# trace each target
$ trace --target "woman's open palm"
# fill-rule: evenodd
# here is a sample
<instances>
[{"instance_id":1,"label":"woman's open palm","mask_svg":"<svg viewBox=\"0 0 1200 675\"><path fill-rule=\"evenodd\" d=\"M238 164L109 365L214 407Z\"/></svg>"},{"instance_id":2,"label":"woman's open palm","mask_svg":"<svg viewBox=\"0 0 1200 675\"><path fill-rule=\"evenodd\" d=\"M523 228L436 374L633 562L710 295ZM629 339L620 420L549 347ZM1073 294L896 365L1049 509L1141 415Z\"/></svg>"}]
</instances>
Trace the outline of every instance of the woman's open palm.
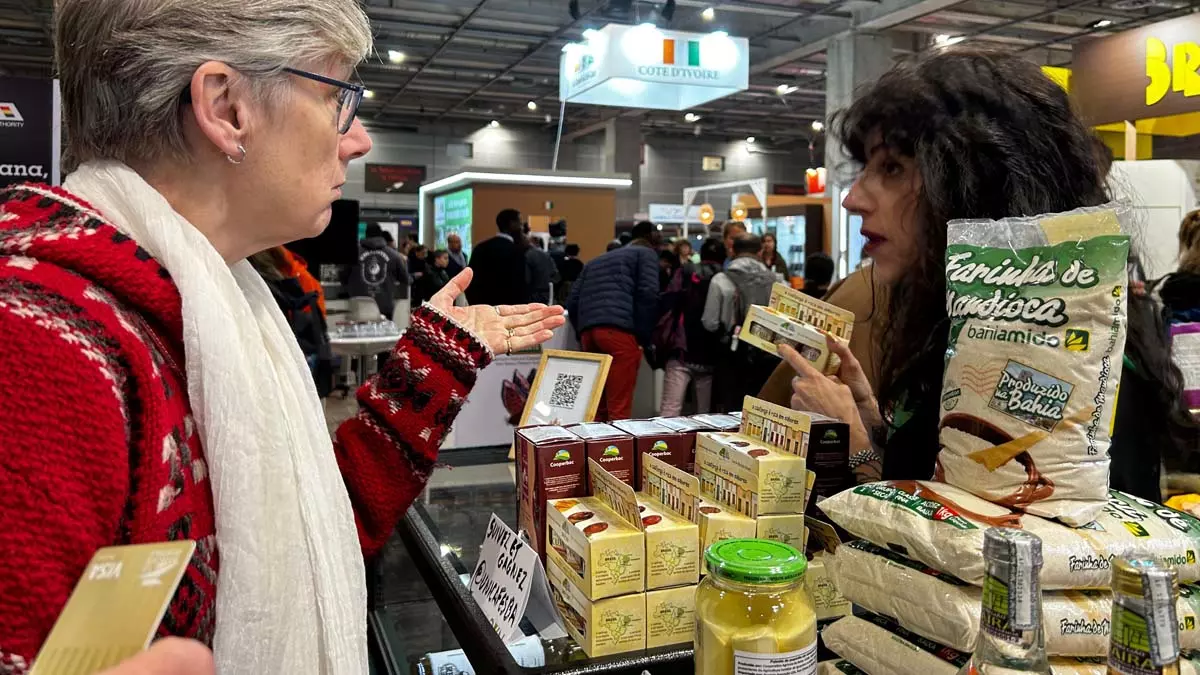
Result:
<instances>
[{"instance_id":1,"label":"woman's open palm","mask_svg":"<svg viewBox=\"0 0 1200 675\"><path fill-rule=\"evenodd\" d=\"M485 305L454 306L455 299L467 289L473 277L473 270L467 268L450 280L448 284L430 299L430 304L471 331L483 341L497 354L510 353L526 349L548 341L553 335L552 331L565 323L563 307L539 304L491 306Z\"/></svg>"}]
</instances>

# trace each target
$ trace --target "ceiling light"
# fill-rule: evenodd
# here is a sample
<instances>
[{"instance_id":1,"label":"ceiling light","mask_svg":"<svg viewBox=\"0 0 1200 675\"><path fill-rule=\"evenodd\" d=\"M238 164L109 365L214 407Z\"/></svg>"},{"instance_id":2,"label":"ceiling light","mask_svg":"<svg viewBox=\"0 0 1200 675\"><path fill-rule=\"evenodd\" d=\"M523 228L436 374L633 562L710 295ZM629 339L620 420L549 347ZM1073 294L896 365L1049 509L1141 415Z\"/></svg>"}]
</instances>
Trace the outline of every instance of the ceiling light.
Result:
<instances>
[{"instance_id":1,"label":"ceiling light","mask_svg":"<svg viewBox=\"0 0 1200 675\"><path fill-rule=\"evenodd\" d=\"M756 142L756 138L753 136L748 136L744 141L748 144L753 144Z\"/></svg>"},{"instance_id":2,"label":"ceiling light","mask_svg":"<svg viewBox=\"0 0 1200 675\"><path fill-rule=\"evenodd\" d=\"M550 114L546 114L544 117L544 121L548 124L552 122L553 120L552 116Z\"/></svg>"},{"instance_id":3,"label":"ceiling light","mask_svg":"<svg viewBox=\"0 0 1200 675\"><path fill-rule=\"evenodd\" d=\"M690 123L694 123L700 120L702 118L698 114L689 112L685 114L684 118L686 122Z\"/></svg>"},{"instance_id":4,"label":"ceiling light","mask_svg":"<svg viewBox=\"0 0 1200 675\"><path fill-rule=\"evenodd\" d=\"M367 99L373 99L375 96L375 92L369 89L363 90L363 97Z\"/></svg>"},{"instance_id":5,"label":"ceiling light","mask_svg":"<svg viewBox=\"0 0 1200 675\"><path fill-rule=\"evenodd\" d=\"M706 21L712 21L715 17L715 9L712 7L708 7L701 12L701 17Z\"/></svg>"},{"instance_id":6,"label":"ceiling light","mask_svg":"<svg viewBox=\"0 0 1200 675\"><path fill-rule=\"evenodd\" d=\"M406 54L404 52L395 50L390 50L387 52L387 56L390 63L395 64L399 64L404 62L406 58Z\"/></svg>"},{"instance_id":7,"label":"ceiling light","mask_svg":"<svg viewBox=\"0 0 1200 675\"><path fill-rule=\"evenodd\" d=\"M812 130L819 133L819 132L823 131L825 127L824 123L818 120L814 120L811 125Z\"/></svg>"},{"instance_id":8,"label":"ceiling light","mask_svg":"<svg viewBox=\"0 0 1200 675\"><path fill-rule=\"evenodd\" d=\"M534 101L530 100L527 104L527 108L531 111L536 111L538 108L538 104Z\"/></svg>"},{"instance_id":9,"label":"ceiling light","mask_svg":"<svg viewBox=\"0 0 1200 675\"><path fill-rule=\"evenodd\" d=\"M785 84L781 84L776 87L777 94L781 96L789 94L795 92L799 87Z\"/></svg>"},{"instance_id":10,"label":"ceiling light","mask_svg":"<svg viewBox=\"0 0 1200 675\"><path fill-rule=\"evenodd\" d=\"M1097 29L1106 28L1114 24L1113 20L1107 19L1101 19L1092 23L1090 27Z\"/></svg>"},{"instance_id":11,"label":"ceiling light","mask_svg":"<svg viewBox=\"0 0 1200 675\"><path fill-rule=\"evenodd\" d=\"M693 135L697 137L701 136L702 130L701 126L697 125L693 128Z\"/></svg>"},{"instance_id":12,"label":"ceiling light","mask_svg":"<svg viewBox=\"0 0 1200 675\"><path fill-rule=\"evenodd\" d=\"M601 32L595 29L589 28L583 31L582 35L583 39L589 41L594 39L600 36Z\"/></svg>"},{"instance_id":13,"label":"ceiling light","mask_svg":"<svg viewBox=\"0 0 1200 675\"><path fill-rule=\"evenodd\" d=\"M496 120L492 120L488 125L492 128L496 128L500 127L500 122Z\"/></svg>"},{"instance_id":14,"label":"ceiling light","mask_svg":"<svg viewBox=\"0 0 1200 675\"><path fill-rule=\"evenodd\" d=\"M945 47L957 44L965 40L965 36L952 36L945 34L940 34L935 37L935 44Z\"/></svg>"}]
</instances>

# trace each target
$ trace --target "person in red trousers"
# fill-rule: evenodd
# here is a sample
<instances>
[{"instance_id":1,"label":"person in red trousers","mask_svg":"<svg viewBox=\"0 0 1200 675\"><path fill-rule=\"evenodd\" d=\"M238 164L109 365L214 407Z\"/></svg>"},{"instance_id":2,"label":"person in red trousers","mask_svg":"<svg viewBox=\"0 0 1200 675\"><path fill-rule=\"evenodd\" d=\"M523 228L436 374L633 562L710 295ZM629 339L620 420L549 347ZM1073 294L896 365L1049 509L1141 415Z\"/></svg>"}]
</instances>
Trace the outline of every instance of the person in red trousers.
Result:
<instances>
[{"instance_id":1,"label":"person in red trousers","mask_svg":"<svg viewBox=\"0 0 1200 675\"><path fill-rule=\"evenodd\" d=\"M223 675L274 673L360 674L368 672L365 561L377 553L431 475L441 443L482 369L496 354L537 346L564 322L560 309L541 306L454 306L473 276L466 270L415 312L385 368L358 391L359 412L330 435L303 353L266 284L246 259L255 253L322 232L345 183L348 163L368 153L372 143L356 114L364 88L347 80L372 47L370 24L357 0L140 0L58 0L54 31L70 172L62 188L30 183L0 188L0 576L0 674L25 675L92 556L101 547L192 539L197 547L157 632L197 640L177 645L194 653L211 646L215 670ZM162 651L126 668L145 669Z\"/></svg>"},{"instance_id":2,"label":"person in red trousers","mask_svg":"<svg viewBox=\"0 0 1200 675\"><path fill-rule=\"evenodd\" d=\"M658 232L652 223L643 220L633 228L631 243L626 246L610 251L588 263L572 288L566 306L569 319L579 335L582 348L586 351L611 355L613 359L597 416L598 420L626 419L631 416L634 391L644 347L649 344L657 316L660 281L656 239Z\"/></svg>"}]
</instances>

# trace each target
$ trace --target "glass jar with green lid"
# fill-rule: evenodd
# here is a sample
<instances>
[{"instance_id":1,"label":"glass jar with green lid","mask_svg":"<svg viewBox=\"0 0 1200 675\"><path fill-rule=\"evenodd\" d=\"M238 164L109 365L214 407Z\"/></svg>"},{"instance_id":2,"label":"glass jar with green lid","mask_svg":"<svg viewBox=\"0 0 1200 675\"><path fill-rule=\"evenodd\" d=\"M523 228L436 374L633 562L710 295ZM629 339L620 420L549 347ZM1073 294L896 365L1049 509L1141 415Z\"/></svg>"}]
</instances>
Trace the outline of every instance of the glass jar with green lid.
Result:
<instances>
[{"instance_id":1,"label":"glass jar with green lid","mask_svg":"<svg viewBox=\"0 0 1200 675\"><path fill-rule=\"evenodd\" d=\"M697 675L808 675L816 672L817 660L816 616L811 599L803 583L808 561L795 547L775 541L758 539L730 539L715 543L704 552L709 574L698 586L696 604L695 671Z\"/></svg>"}]
</instances>

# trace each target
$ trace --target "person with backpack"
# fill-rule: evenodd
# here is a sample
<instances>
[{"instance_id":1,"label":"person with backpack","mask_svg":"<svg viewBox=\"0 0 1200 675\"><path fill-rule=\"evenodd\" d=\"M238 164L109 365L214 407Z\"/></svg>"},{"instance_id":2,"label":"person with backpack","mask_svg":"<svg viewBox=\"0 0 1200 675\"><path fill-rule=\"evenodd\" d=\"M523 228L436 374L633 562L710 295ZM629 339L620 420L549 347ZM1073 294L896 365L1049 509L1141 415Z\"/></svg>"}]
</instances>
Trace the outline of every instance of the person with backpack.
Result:
<instances>
[{"instance_id":1,"label":"person with backpack","mask_svg":"<svg viewBox=\"0 0 1200 675\"><path fill-rule=\"evenodd\" d=\"M727 262L725 271L715 276L710 285L701 322L705 329L716 334L723 346L716 360L714 386L717 393L717 411L740 410L744 396L757 394L779 361L769 354L736 339L750 305L768 305L772 286L776 280L775 274L758 258L763 245L760 236L745 233L734 237L731 246L734 260Z\"/></svg>"},{"instance_id":2,"label":"person with backpack","mask_svg":"<svg viewBox=\"0 0 1200 675\"><path fill-rule=\"evenodd\" d=\"M712 280L721 273L726 256L724 243L719 237L710 237L700 248L700 263L686 263L676 272L663 297L667 313L659 325L670 327L663 331L657 330L655 335L656 349L665 352L666 358L663 396L660 414L666 418L681 415L684 400L689 383L694 384L697 413L710 413L712 406L714 365L720 353L721 345L718 336L705 328L702 321Z\"/></svg>"}]
</instances>

